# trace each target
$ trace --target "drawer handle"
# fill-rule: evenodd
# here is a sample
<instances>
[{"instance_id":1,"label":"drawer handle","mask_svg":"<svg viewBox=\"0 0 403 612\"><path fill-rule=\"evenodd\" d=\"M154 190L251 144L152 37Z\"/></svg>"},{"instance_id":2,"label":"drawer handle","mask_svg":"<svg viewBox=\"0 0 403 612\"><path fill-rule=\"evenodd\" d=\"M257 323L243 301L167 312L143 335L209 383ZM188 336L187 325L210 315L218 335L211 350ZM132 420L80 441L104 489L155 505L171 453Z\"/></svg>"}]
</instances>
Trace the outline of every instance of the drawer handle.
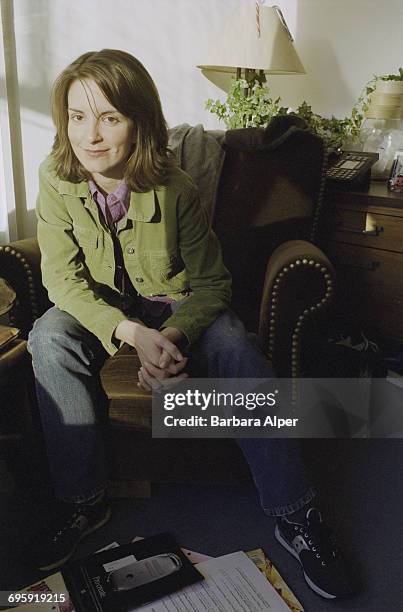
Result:
<instances>
[{"instance_id":1,"label":"drawer handle","mask_svg":"<svg viewBox=\"0 0 403 612\"><path fill-rule=\"evenodd\" d=\"M336 265L338 264L342 266L356 269L371 272L375 271L380 265L382 263L378 261L372 261L366 264L356 264L354 263L337 260Z\"/></svg>"},{"instance_id":2,"label":"drawer handle","mask_svg":"<svg viewBox=\"0 0 403 612\"><path fill-rule=\"evenodd\" d=\"M344 226L341 222L338 226L338 231L347 233L351 233L368 236L372 236L377 237L380 233L384 231L383 227L379 227L377 226L372 230L367 230L359 229L352 227Z\"/></svg>"}]
</instances>

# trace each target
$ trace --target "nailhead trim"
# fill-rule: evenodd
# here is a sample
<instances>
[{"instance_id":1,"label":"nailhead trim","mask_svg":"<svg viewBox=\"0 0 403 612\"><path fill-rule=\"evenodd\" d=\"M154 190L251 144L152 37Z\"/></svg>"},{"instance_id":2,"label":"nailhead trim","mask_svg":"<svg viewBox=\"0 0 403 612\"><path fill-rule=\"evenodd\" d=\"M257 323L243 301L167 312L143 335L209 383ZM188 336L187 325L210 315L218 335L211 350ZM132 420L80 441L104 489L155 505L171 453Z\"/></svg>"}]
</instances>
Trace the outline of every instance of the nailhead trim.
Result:
<instances>
[{"instance_id":1,"label":"nailhead trim","mask_svg":"<svg viewBox=\"0 0 403 612\"><path fill-rule=\"evenodd\" d=\"M299 373L299 357L301 332L308 316L313 313L324 307L327 303L333 292L333 282L327 268L320 263L316 262L312 259L303 258L302 260L298 259L293 263L289 264L282 269L275 280L273 287L270 307L271 317L269 325L268 352L269 359L272 359L272 353L274 348L275 328L277 317L277 297L283 280L289 271L294 269L294 266L308 266L313 267L323 275L326 285L325 297L321 298L318 303L304 310L302 314L299 316L292 335L291 360L291 377L296 378ZM293 400L297 391L293 388Z\"/></svg>"},{"instance_id":2,"label":"nailhead trim","mask_svg":"<svg viewBox=\"0 0 403 612\"><path fill-rule=\"evenodd\" d=\"M13 248L9 246L0 246L0 252L3 251L13 257L20 261L25 272L27 280L28 290L30 297L30 302L32 318L33 322L38 316L39 311L36 296L37 298L33 276L33 272L31 267L28 261L21 253L17 251ZM15 321L15 316L10 314L10 321ZM16 303L18 305L18 299Z\"/></svg>"},{"instance_id":3,"label":"nailhead trim","mask_svg":"<svg viewBox=\"0 0 403 612\"><path fill-rule=\"evenodd\" d=\"M324 197L326 186L326 171L328 164L329 149L322 142L323 152L323 156L321 174L320 183L319 187L317 200L314 212L310 241L315 244L317 243L319 224L323 207Z\"/></svg>"}]
</instances>

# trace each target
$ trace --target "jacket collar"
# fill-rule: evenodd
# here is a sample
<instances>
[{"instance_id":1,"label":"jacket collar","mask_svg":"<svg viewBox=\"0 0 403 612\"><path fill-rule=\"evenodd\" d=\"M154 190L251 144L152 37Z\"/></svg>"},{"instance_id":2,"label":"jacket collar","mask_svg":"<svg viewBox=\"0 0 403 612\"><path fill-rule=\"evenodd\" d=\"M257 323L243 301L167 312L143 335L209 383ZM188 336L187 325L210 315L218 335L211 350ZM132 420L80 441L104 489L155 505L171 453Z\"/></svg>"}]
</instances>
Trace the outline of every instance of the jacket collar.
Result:
<instances>
[{"instance_id":1,"label":"jacket collar","mask_svg":"<svg viewBox=\"0 0 403 612\"><path fill-rule=\"evenodd\" d=\"M80 197L90 197L90 191L88 182L84 180L78 183L74 183L67 181L59 180L58 191L60 195L70 195Z\"/></svg>"},{"instance_id":2,"label":"jacket collar","mask_svg":"<svg viewBox=\"0 0 403 612\"><path fill-rule=\"evenodd\" d=\"M130 201L130 205L128 210L127 217L135 221L140 221L147 222L151 221L155 214L156 208L156 199L157 197L156 190L151 190L143 193L131 192ZM97 207L96 203L92 200L90 189L87 181L82 181L78 183L74 183L60 180L59 182L58 191L60 195L69 195L81 198L85 198L84 205L87 209Z\"/></svg>"}]
</instances>

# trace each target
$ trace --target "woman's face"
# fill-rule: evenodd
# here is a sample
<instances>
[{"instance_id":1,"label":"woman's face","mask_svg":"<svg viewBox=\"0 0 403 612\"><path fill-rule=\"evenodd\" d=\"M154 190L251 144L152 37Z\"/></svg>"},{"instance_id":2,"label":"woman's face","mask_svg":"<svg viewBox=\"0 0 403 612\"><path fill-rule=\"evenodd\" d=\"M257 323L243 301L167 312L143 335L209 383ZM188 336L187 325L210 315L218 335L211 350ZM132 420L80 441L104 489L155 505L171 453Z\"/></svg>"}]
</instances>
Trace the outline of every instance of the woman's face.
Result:
<instances>
[{"instance_id":1,"label":"woman's face","mask_svg":"<svg viewBox=\"0 0 403 612\"><path fill-rule=\"evenodd\" d=\"M76 81L72 83L68 92L68 137L74 152L81 164L91 175L97 183L97 178L123 179L125 163L130 155L134 139L134 124L131 119L123 115L112 106L96 83L91 80Z\"/></svg>"}]
</instances>

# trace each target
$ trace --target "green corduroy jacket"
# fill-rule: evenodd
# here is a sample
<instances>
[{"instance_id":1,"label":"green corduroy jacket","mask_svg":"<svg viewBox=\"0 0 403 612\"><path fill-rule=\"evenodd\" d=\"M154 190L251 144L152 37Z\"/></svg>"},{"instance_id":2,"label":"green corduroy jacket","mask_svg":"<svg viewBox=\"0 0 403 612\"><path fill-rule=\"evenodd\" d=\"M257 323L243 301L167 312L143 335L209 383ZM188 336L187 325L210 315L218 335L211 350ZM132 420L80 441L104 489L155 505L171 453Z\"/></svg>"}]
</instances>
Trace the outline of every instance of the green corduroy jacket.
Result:
<instances>
[{"instance_id":1,"label":"green corduroy jacket","mask_svg":"<svg viewBox=\"0 0 403 612\"><path fill-rule=\"evenodd\" d=\"M142 296L166 295L176 300L184 299L182 306L164 322L163 327L174 327L184 333L190 343L195 342L220 313L229 307L231 296L231 277L223 262L220 246L217 238L209 226L206 214L200 203L197 189L192 179L178 167L172 172L169 184L144 193L132 192L127 215L117 224L117 234L122 250L126 270L135 290ZM41 165L39 171L40 186L37 203L38 239L42 256L41 265L43 281L51 300L57 307L73 316L99 339L109 354L113 355L118 349L112 335L117 325L128 317L117 307L119 294L114 284L115 272L115 258L111 232L102 219L97 205L92 198L87 181L76 183L60 180L52 169L51 159L49 156ZM190 289L191 294L183 299Z\"/></svg>"}]
</instances>

